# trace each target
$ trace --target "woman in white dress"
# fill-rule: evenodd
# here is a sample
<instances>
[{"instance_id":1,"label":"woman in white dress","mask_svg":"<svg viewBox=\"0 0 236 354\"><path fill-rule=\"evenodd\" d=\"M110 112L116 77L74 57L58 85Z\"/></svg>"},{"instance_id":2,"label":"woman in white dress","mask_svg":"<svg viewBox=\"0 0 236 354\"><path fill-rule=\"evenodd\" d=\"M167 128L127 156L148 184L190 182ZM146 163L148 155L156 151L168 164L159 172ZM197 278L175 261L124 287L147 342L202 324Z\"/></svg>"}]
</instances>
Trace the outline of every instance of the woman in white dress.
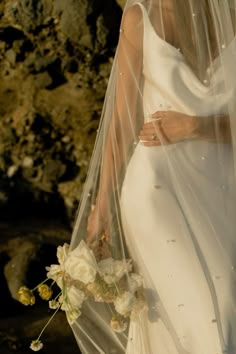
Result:
<instances>
[{"instance_id":1,"label":"woman in white dress","mask_svg":"<svg viewBox=\"0 0 236 354\"><path fill-rule=\"evenodd\" d=\"M72 238L71 247L75 247L83 237L90 244L103 238L101 245L102 258L107 252L107 243L114 258L127 258L127 253L132 258L136 269L143 277L147 309L130 322L128 332L120 334L114 333L109 326L110 310L103 304L87 302L83 314L72 327L82 353L129 354L236 354L236 183L235 176L236 106L236 79L235 2L228 0L128 0L125 8L120 31L120 37L106 96L99 131Z\"/></svg>"}]
</instances>

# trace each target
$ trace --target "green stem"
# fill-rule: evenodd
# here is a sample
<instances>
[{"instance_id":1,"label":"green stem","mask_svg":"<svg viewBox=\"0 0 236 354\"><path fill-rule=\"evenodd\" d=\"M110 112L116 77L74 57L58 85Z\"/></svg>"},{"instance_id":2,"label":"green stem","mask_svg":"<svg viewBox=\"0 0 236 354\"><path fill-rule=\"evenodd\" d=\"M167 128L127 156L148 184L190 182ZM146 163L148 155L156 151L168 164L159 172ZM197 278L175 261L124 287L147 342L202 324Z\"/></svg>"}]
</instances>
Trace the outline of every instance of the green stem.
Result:
<instances>
[{"instance_id":1,"label":"green stem","mask_svg":"<svg viewBox=\"0 0 236 354\"><path fill-rule=\"evenodd\" d=\"M116 282L113 283L117 291L118 295L120 295L120 291L118 287L117 286Z\"/></svg>"},{"instance_id":2,"label":"green stem","mask_svg":"<svg viewBox=\"0 0 236 354\"><path fill-rule=\"evenodd\" d=\"M40 283L34 288L29 291L34 292L36 289L37 291L37 288L45 283L50 279L48 278L45 279L45 280Z\"/></svg>"},{"instance_id":3,"label":"green stem","mask_svg":"<svg viewBox=\"0 0 236 354\"><path fill-rule=\"evenodd\" d=\"M112 309L109 303L108 306L111 312L112 316L116 315L115 314Z\"/></svg>"},{"instance_id":4,"label":"green stem","mask_svg":"<svg viewBox=\"0 0 236 354\"><path fill-rule=\"evenodd\" d=\"M54 298L55 302L60 296L61 294L62 296L62 291Z\"/></svg>"},{"instance_id":5,"label":"green stem","mask_svg":"<svg viewBox=\"0 0 236 354\"><path fill-rule=\"evenodd\" d=\"M54 313L43 328L38 337L37 340L41 340L40 339L43 333L54 317L60 309L60 307L58 307Z\"/></svg>"}]
</instances>

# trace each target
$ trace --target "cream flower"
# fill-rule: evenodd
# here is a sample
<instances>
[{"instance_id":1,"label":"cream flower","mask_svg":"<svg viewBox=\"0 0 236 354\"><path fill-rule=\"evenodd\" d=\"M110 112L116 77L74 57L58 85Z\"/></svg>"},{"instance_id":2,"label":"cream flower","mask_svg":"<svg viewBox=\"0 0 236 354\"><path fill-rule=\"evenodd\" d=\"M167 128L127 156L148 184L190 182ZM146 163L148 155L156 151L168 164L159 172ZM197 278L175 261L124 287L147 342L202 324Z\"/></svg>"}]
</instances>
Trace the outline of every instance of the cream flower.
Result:
<instances>
[{"instance_id":1,"label":"cream flower","mask_svg":"<svg viewBox=\"0 0 236 354\"><path fill-rule=\"evenodd\" d=\"M70 253L65 261L65 271L70 275L72 279L82 281L85 285L94 281L97 273L97 265L95 257L92 250L91 251L84 241L81 241L79 245Z\"/></svg>"},{"instance_id":2,"label":"cream flower","mask_svg":"<svg viewBox=\"0 0 236 354\"><path fill-rule=\"evenodd\" d=\"M82 304L86 298L86 296L83 291L82 291L74 286L69 287L71 288L67 288L65 296L60 297L59 301L63 303L62 304L61 309L65 311L70 311L75 308L78 308L82 306Z\"/></svg>"},{"instance_id":3,"label":"cream flower","mask_svg":"<svg viewBox=\"0 0 236 354\"><path fill-rule=\"evenodd\" d=\"M63 246L58 246L57 249L57 255L58 261L60 265L64 266L65 261L68 256L69 252L69 245L65 243Z\"/></svg>"},{"instance_id":4,"label":"cream flower","mask_svg":"<svg viewBox=\"0 0 236 354\"><path fill-rule=\"evenodd\" d=\"M128 325L127 322L122 319L116 318L112 318L111 323L110 321L110 325L113 330L114 331L118 333L120 333L124 332L127 328Z\"/></svg>"},{"instance_id":5,"label":"cream flower","mask_svg":"<svg viewBox=\"0 0 236 354\"><path fill-rule=\"evenodd\" d=\"M114 304L116 311L120 314L124 316L127 316L132 310L132 308L135 302L135 298L133 294L130 292L126 291L120 296L115 299Z\"/></svg>"},{"instance_id":6,"label":"cream flower","mask_svg":"<svg viewBox=\"0 0 236 354\"><path fill-rule=\"evenodd\" d=\"M38 351L42 349L43 347L43 343L39 340L34 340L31 342L30 349L34 351Z\"/></svg>"},{"instance_id":7,"label":"cream flower","mask_svg":"<svg viewBox=\"0 0 236 354\"><path fill-rule=\"evenodd\" d=\"M145 310L147 310L147 306L145 301L143 300L145 299L136 299L136 300L132 308L131 314L130 317L132 320L137 320L140 314L141 313Z\"/></svg>"},{"instance_id":8,"label":"cream flower","mask_svg":"<svg viewBox=\"0 0 236 354\"><path fill-rule=\"evenodd\" d=\"M51 267L46 267L47 273L47 277L56 281L59 287L61 288L62 284L61 280L59 280L62 276L64 274L64 270L65 262L68 256L69 252L69 245L67 244L62 245L64 246L58 246L57 249L57 256L59 264L53 264L49 266Z\"/></svg>"},{"instance_id":9,"label":"cream flower","mask_svg":"<svg viewBox=\"0 0 236 354\"><path fill-rule=\"evenodd\" d=\"M114 261L114 272L117 279L118 280L119 280L127 273L132 271L132 265L131 260L125 260L121 261Z\"/></svg>"},{"instance_id":10,"label":"cream flower","mask_svg":"<svg viewBox=\"0 0 236 354\"><path fill-rule=\"evenodd\" d=\"M110 257L99 262L98 264L99 272L102 277L107 284L111 284L115 282L118 282L124 275L132 270L132 267L131 260L120 261L114 260L114 259Z\"/></svg>"},{"instance_id":11,"label":"cream flower","mask_svg":"<svg viewBox=\"0 0 236 354\"><path fill-rule=\"evenodd\" d=\"M60 303L58 301L54 300L50 300L49 303L49 308L54 310L60 307Z\"/></svg>"},{"instance_id":12,"label":"cream flower","mask_svg":"<svg viewBox=\"0 0 236 354\"><path fill-rule=\"evenodd\" d=\"M130 292L134 293L143 286L143 280L142 276L139 275L135 273L131 273L128 279L128 283L129 289Z\"/></svg>"},{"instance_id":13,"label":"cream flower","mask_svg":"<svg viewBox=\"0 0 236 354\"><path fill-rule=\"evenodd\" d=\"M67 315L67 319L70 325L72 325L77 319L81 314L81 312L79 308L78 308L67 312L66 315Z\"/></svg>"},{"instance_id":14,"label":"cream flower","mask_svg":"<svg viewBox=\"0 0 236 354\"><path fill-rule=\"evenodd\" d=\"M55 281L57 281L58 277L62 276L63 272L63 270L61 266L59 265L53 264L49 267L46 267L47 273L47 278L52 279Z\"/></svg>"}]
</instances>

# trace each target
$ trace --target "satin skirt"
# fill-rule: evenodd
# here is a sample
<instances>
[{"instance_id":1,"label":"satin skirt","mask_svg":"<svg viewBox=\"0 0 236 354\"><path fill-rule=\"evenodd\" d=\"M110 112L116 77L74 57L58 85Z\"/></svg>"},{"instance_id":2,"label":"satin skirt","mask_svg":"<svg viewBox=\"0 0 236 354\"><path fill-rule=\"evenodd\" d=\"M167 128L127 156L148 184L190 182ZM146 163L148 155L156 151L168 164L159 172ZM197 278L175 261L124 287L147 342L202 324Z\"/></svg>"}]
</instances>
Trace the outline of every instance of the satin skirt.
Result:
<instances>
[{"instance_id":1,"label":"satin skirt","mask_svg":"<svg viewBox=\"0 0 236 354\"><path fill-rule=\"evenodd\" d=\"M127 245L136 267L143 276L147 303L147 310L140 314L139 319L130 323L129 336L126 354L221 354L225 353L236 354L236 316L235 309L236 289L235 285L236 247L236 216L234 212L236 204L235 192L231 188L233 184L233 170L230 166L230 146L222 144L220 154L219 147L213 144L192 142L185 142L165 147L145 147L139 143L129 163L122 187L121 198L121 217ZM226 175L217 173L220 164L225 164Z\"/></svg>"}]
</instances>

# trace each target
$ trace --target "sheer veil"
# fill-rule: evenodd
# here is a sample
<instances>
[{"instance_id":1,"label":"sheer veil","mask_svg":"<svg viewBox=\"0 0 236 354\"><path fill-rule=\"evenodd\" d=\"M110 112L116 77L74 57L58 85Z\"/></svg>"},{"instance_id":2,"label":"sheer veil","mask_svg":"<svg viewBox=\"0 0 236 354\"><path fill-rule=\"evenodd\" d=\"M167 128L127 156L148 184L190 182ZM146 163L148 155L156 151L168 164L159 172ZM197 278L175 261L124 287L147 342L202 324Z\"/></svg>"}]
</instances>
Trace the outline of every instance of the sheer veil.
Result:
<instances>
[{"instance_id":1,"label":"sheer veil","mask_svg":"<svg viewBox=\"0 0 236 354\"><path fill-rule=\"evenodd\" d=\"M142 255L142 251L135 241L135 232L123 206L126 196L126 190L131 184L127 183L127 173L134 162L134 156L138 149L151 149L160 151L168 173L168 191L178 204L187 226L180 227L187 248L194 248L214 298L213 276L218 276L217 269L211 268L210 255L204 252L211 247L210 239L218 246L219 258L226 260L224 272L229 274L229 285L235 288L236 275L234 271L236 264L236 230L228 232L227 216L235 214L236 168L236 23L236 0L127 0L120 28L120 36L108 85L98 132L90 165L75 223L70 249L74 250L83 239L92 247L94 246L102 259L110 255L117 260L132 259L134 269L143 276L144 286L148 317L142 320L142 315L123 333L114 332L110 326L113 309L108 304L86 300L83 306L82 314L71 327L83 354L119 354L123 353L152 354L145 320L154 322L161 318L168 328L178 354L187 352L177 337L174 326L164 305L162 290L155 285L149 271L149 267ZM201 122L197 135L178 141L170 141L164 125L151 136L159 141L159 147L143 147L139 137L139 133L144 123L155 121L150 115L156 112L179 112L192 117L198 117ZM134 196L130 208L138 220L145 216L139 214L138 204L145 202ZM234 298L226 298L231 314L236 318L236 304ZM218 320L218 326L222 348L225 344L225 333ZM203 225L209 237L204 235L197 236L197 223ZM162 84L158 84L149 67L155 68ZM209 187L217 184L219 196L212 195ZM146 188L145 167L139 172L143 177L143 185L138 188ZM207 167L211 160L218 166L216 172ZM136 341L136 349L129 349L129 340ZM160 210L153 204L153 213L159 214ZM147 97L147 85L159 88L150 90ZM172 97L168 94L170 85L175 93ZM153 184L153 192L163 187ZM216 312L220 314L220 305L215 305ZM160 230L156 230L156 237L160 237ZM216 215L217 223L212 219L212 215ZM147 244L149 235L144 232ZM158 255L155 266L159 267ZM166 214L166 223L171 222ZM164 78L168 73L169 81ZM235 265L231 262L235 257ZM158 304L157 310L153 304ZM135 338L134 330L138 334ZM134 182L137 176L133 176Z\"/></svg>"}]
</instances>

